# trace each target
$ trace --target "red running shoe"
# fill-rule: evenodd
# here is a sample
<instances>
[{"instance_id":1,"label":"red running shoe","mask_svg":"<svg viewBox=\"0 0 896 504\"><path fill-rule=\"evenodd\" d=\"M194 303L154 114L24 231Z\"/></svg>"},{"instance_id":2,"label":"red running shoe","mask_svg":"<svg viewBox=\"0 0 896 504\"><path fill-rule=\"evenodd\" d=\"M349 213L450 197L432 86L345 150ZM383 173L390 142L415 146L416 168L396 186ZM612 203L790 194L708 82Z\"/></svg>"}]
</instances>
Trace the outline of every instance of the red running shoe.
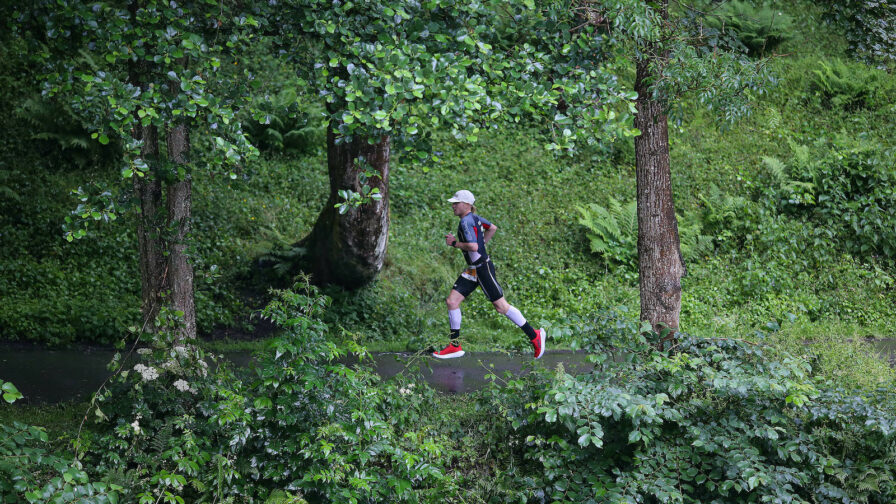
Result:
<instances>
[{"instance_id":1,"label":"red running shoe","mask_svg":"<svg viewBox=\"0 0 896 504\"><path fill-rule=\"evenodd\" d=\"M537 336L531 340L534 350L534 358L539 359L544 354L545 350L545 338L546 334L544 328L535 331Z\"/></svg>"},{"instance_id":2,"label":"red running shoe","mask_svg":"<svg viewBox=\"0 0 896 504\"><path fill-rule=\"evenodd\" d=\"M454 345L453 343L449 343L444 349L438 352L433 352L432 354L435 358L444 359L449 359L463 357L465 353L460 345Z\"/></svg>"}]
</instances>

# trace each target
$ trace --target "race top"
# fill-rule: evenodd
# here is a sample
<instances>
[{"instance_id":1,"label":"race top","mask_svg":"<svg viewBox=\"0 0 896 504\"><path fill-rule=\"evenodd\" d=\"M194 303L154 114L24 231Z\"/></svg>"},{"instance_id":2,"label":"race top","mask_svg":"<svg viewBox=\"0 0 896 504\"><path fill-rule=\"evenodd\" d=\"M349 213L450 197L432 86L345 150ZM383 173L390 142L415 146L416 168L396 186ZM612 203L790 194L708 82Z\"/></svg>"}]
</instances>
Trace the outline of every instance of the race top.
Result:
<instances>
[{"instance_id":1,"label":"race top","mask_svg":"<svg viewBox=\"0 0 896 504\"><path fill-rule=\"evenodd\" d=\"M488 259L484 241L484 231L491 228L492 224L487 220L471 212L461 218L458 227L457 236L458 242L472 243L474 242L478 244L478 251L463 251L464 258L469 265L477 267L485 263Z\"/></svg>"}]
</instances>

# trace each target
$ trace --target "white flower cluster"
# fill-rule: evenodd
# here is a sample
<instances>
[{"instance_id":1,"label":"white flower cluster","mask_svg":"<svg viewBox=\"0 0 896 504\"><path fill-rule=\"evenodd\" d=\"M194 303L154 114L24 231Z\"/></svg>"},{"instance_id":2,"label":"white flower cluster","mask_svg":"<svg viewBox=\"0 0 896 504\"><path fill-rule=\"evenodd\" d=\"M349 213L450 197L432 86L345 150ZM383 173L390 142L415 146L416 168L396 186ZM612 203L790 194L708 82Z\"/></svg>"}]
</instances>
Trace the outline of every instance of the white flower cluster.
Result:
<instances>
[{"instance_id":1,"label":"white flower cluster","mask_svg":"<svg viewBox=\"0 0 896 504\"><path fill-rule=\"evenodd\" d=\"M413 389L415 386L415 384L410 384L406 387L399 388L399 392L403 395L408 395L412 393L413 393Z\"/></svg>"},{"instance_id":2,"label":"white flower cluster","mask_svg":"<svg viewBox=\"0 0 896 504\"><path fill-rule=\"evenodd\" d=\"M174 387L180 391L185 392L189 391L190 393L195 394L196 390L191 387L188 382L182 379L179 379L173 383Z\"/></svg>"},{"instance_id":3,"label":"white flower cluster","mask_svg":"<svg viewBox=\"0 0 896 504\"><path fill-rule=\"evenodd\" d=\"M142 364L138 364L133 368L136 372L140 373L144 381L151 381L159 377L159 372L154 368L150 366L146 366Z\"/></svg>"},{"instance_id":4,"label":"white flower cluster","mask_svg":"<svg viewBox=\"0 0 896 504\"><path fill-rule=\"evenodd\" d=\"M172 359L161 364L161 367L169 371L178 372L181 368L180 364L176 360Z\"/></svg>"},{"instance_id":5,"label":"white flower cluster","mask_svg":"<svg viewBox=\"0 0 896 504\"><path fill-rule=\"evenodd\" d=\"M135 434L139 434L141 431L140 425L139 424L139 420L136 420L130 424L133 429L135 433Z\"/></svg>"}]
</instances>

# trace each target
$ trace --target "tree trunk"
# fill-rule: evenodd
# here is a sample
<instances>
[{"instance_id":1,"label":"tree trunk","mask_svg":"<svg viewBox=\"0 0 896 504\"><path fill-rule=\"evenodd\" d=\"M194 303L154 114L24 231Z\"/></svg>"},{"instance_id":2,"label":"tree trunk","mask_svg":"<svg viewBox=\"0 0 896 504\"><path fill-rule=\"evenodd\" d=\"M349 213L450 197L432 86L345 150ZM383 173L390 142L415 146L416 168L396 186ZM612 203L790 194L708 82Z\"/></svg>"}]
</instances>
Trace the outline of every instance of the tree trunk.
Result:
<instances>
[{"instance_id":1,"label":"tree trunk","mask_svg":"<svg viewBox=\"0 0 896 504\"><path fill-rule=\"evenodd\" d=\"M162 237L162 217L160 213L162 202L161 184L157 172L159 148L157 131L154 126L140 127L140 137L143 142L141 150L141 157L150 168L144 176L133 176L134 189L141 206L137 218L137 231L139 254L139 266L141 278L141 310L143 318L143 327L147 330L155 332L155 319L159 312L163 292L166 288L166 269L164 253L164 243Z\"/></svg>"},{"instance_id":2,"label":"tree trunk","mask_svg":"<svg viewBox=\"0 0 896 504\"><path fill-rule=\"evenodd\" d=\"M377 143L371 144L364 138L356 138L351 142L337 144L332 123L327 135L330 196L311 233L302 243L307 249L314 281L321 284L334 284L351 289L369 284L383 267L387 245L389 220L389 203L388 182L391 138L383 136ZM383 199L369 201L340 214L335 205L343 200L338 195L339 190L350 190L360 194L361 186L359 179L365 168L374 170L380 177L369 178L366 185L378 188ZM366 160L366 166L358 160L361 156Z\"/></svg>"},{"instance_id":3,"label":"tree trunk","mask_svg":"<svg viewBox=\"0 0 896 504\"><path fill-rule=\"evenodd\" d=\"M136 174L132 177L136 197L140 203L137 219L137 229L139 264L141 280L141 298L142 328L151 332L157 332L156 320L163 300L163 294L167 289L167 273L165 253L164 228L164 221L162 213L162 186L159 170L159 141L157 127L151 124L143 125L140 118L135 114L135 137L142 142L140 157L145 163L147 170L142 176ZM142 78L150 72L146 60L129 61L129 82L145 91L147 87ZM137 12L143 2L129 1L128 6L132 21L136 19Z\"/></svg>"},{"instance_id":4,"label":"tree trunk","mask_svg":"<svg viewBox=\"0 0 896 504\"><path fill-rule=\"evenodd\" d=\"M191 175L187 169L176 175L176 180L167 186L168 233L168 283L170 287L170 308L183 312L183 324L176 329L176 339L196 338L195 310L193 288L193 269L187 254L187 240L189 236L191 216ZM189 147L189 139L187 126L180 124L171 129L167 135L168 158L174 167L186 164Z\"/></svg>"},{"instance_id":5,"label":"tree trunk","mask_svg":"<svg viewBox=\"0 0 896 504\"><path fill-rule=\"evenodd\" d=\"M641 310L640 318L650 322L657 331L663 326L678 330L681 305L681 279L685 272L685 267L681 257L679 235L672 193L667 120L662 103L652 99L649 88L650 76L649 59L638 61L635 89L638 93L635 126L641 133L635 140L637 193L639 279Z\"/></svg>"}]
</instances>

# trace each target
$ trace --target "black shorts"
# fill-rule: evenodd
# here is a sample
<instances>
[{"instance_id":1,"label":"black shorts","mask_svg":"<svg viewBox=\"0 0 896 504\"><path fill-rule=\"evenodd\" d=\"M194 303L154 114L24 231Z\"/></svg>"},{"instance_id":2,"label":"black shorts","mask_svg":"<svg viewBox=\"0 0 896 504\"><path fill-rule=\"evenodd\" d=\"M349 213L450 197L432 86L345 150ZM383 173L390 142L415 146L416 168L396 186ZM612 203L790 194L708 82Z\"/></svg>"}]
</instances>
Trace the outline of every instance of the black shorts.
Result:
<instances>
[{"instance_id":1,"label":"black shorts","mask_svg":"<svg viewBox=\"0 0 896 504\"><path fill-rule=\"evenodd\" d=\"M486 263L475 269L469 268L458 277L453 286L453 290L457 291L466 298L478 287L482 287L483 292L489 301L493 302L503 297L503 291L496 279L495 266L489 259ZM476 278L476 280L471 279L470 277ZM471 274L471 270L476 273Z\"/></svg>"}]
</instances>

